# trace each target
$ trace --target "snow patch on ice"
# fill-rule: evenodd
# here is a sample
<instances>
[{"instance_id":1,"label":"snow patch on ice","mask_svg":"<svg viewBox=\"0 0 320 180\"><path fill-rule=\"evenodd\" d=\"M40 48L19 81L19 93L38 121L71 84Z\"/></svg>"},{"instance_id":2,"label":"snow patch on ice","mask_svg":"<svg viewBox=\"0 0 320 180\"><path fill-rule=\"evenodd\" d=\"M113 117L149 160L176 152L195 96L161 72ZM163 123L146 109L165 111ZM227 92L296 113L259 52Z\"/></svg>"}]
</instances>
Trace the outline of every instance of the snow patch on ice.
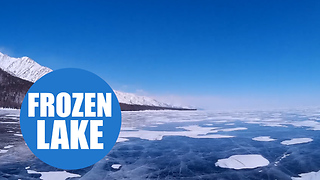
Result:
<instances>
[{"instance_id":1,"label":"snow patch on ice","mask_svg":"<svg viewBox=\"0 0 320 180\"><path fill-rule=\"evenodd\" d=\"M4 147L4 149L8 149L14 147L13 145L8 145Z\"/></svg>"},{"instance_id":2,"label":"snow patch on ice","mask_svg":"<svg viewBox=\"0 0 320 180\"><path fill-rule=\"evenodd\" d=\"M218 127L203 127L196 125L189 125L191 126L176 127L179 129L184 129L189 131L196 132L200 134L203 134L205 132L211 132L209 131L214 132L212 131L216 132L216 131L213 130L220 128Z\"/></svg>"},{"instance_id":3,"label":"snow patch on ice","mask_svg":"<svg viewBox=\"0 0 320 180\"><path fill-rule=\"evenodd\" d=\"M311 131L312 130L320 130L320 123L316 121L308 120L306 121L298 121L290 123L294 126L299 127L309 127Z\"/></svg>"},{"instance_id":4,"label":"snow patch on ice","mask_svg":"<svg viewBox=\"0 0 320 180\"><path fill-rule=\"evenodd\" d=\"M290 145L299 144L311 142L314 140L310 138L292 138L294 139L282 141L281 144L286 145Z\"/></svg>"},{"instance_id":5,"label":"snow patch on ice","mask_svg":"<svg viewBox=\"0 0 320 180\"><path fill-rule=\"evenodd\" d=\"M121 127L121 130L127 131L134 130L138 130L136 128L132 127Z\"/></svg>"},{"instance_id":6,"label":"snow patch on ice","mask_svg":"<svg viewBox=\"0 0 320 180\"><path fill-rule=\"evenodd\" d=\"M116 170L121 169L119 168L123 165L119 164L113 164L111 167L114 169L118 169Z\"/></svg>"},{"instance_id":7,"label":"snow patch on ice","mask_svg":"<svg viewBox=\"0 0 320 180\"><path fill-rule=\"evenodd\" d=\"M124 138L119 137L116 142L122 142L129 141L129 139L125 138Z\"/></svg>"},{"instance_id":8,"label":"snow patch on ice","mask_svg":"<svg viewBox=\"0 0 320 180\"><path fill-rule=\"evenodd\" d=\"M235 136L233 136L216 134L207 134L210 133L215 133L219 131L217 127L203 127L195 125L189 125L191 126L178 127L176 128L187 130L185 131L154 131L146 130L126 131L121 131L119 137L122 138L127 138L132 137L149 140L161 140L165 136L184 136L192 138L231 138ZM224 129L220 130L223 131L223 130ZM232 129L235 130L237 129ZM226 130L229 131L231 130Z\"/></svg>"},{"instance_id":9,"label":"snow patch on ice","mask_svg":"<svg viewBox=\"0 0 320 180\"><path fill-rule=\"evenodd\" d=\"M251 154L249 155L234 155L229 157L229 158L224 159L220 159L214 164L217 166L222 168L237 169L237 170L242 169L254 169L254 168L267 166L269 163L269 161L262 156L257 154Z\"/></svg>"},{"instance_id":10,"label":"snow patch on ice","mask_svg":"<svg viewBox=\"0 0 320 180\"><path fill-rule=\"evenodd\" d=\"M271 141L275 141L277 139L270 138L270 136L258 136L260 137L256 137L252 138L252 140L257 141L263 141L267 142Z\"/></svg>"},{"instance_id":11,"label":"snow patch on ice","mask_svg":"<svg viewBox=\"0 0 320 180\"><path fill-rule=\"evenodd\" d=\"M28 170L26 171L30 174L41 174L40 178L44 180L64 180L68 178L78 177L82 177L80 175L71 173L64 171L59 171L43 172L39 172L32 170Z\"/></svg>"},{"instance_id":12,"label":"snow patch on ice","mask_svg":"<svg viewBox=\"0 0 320 180\"><path fill-rule=\"evenodd\" d=\"M203 124L206 126L213 126L213 124Z\"/></svg>"},{"instance_id":13,"label":"snow patch on ice","mask_svg":"<svg viewBox=\"0 0 320 180\"><path fill-rule=\"evenodd\" d=\"M312 172L299 174L300 177L293 177L290 179L295 180L319 180L320 178L320 170L317 172Z\"/></svg>"},{"instance_id":14,"label":"snow patch on ice","mask_svg":"<svg viewBox=\"0 0 320 180\"><path fill-rule=\"evenodd\" d=\"M8 150L1 150L0 148L0 154L3 154L8 152Z\"/></svg>"},{"instance_id":15,"label":"snow patch on ice","mask_svg":"<svg viewBox=\"0 0 320 180\"><path fill-rule=\"evenodd\" d=\"M18 124L20 122L15 122L3 121L5 122L1 121L0 122L2 124Z\"/></svg>"},{"instance_id":16,"label":"snow patch on ice","mask_svg":"<svg viewBox=\"0 0 320 180\"><path fill-rule=\"evenodd\" d=\"M247 128L245 127L239 127L235 128L229 128L217 130L220 131L227 132L234 131L243 130L247 130Z\"/></svg>"}]
</instances>

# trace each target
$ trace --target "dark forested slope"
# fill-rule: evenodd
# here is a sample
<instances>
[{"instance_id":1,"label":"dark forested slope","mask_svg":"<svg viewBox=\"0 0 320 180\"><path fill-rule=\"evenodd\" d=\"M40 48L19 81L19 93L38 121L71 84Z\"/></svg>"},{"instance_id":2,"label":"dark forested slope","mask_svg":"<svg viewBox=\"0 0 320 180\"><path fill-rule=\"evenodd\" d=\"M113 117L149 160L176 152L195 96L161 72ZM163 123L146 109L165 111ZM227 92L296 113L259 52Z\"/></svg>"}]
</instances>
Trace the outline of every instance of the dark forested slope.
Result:
<instances>
[{"instance_id":1,"label":"dark forested slope","mask_svg":"<svg viewBox=\"0 0 320 180\"><path fill-rule=\"evenodd\" d=\"M24 97L28 90L32 85L33 83L30 82L11 75L1 69L0 70L0 107L13 108L20 108L22 102Z\"/></svg>"}]
</instances>

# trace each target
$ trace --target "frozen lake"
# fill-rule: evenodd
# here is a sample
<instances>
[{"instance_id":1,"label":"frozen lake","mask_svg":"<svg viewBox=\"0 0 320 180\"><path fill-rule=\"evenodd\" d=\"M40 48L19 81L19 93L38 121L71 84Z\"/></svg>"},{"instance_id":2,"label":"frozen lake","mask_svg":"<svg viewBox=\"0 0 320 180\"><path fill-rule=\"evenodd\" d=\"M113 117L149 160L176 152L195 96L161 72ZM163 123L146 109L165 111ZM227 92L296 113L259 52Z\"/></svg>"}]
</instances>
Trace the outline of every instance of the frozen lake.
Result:
<instances>
[{"instance_id":1,"label":"frozen lake","mask_svg":"<svg viewBox=\"0 0 320 180\"><path fill-rule=\"evenodd\" d=\"M19 126L19 111L0 109L0 179L91 179L134 179L138 180L143 179L258 179L282 179L309 180L320 179L320 154L318 150L320 143L320 110L314 109L274 111L230 112L186 111L159 111L123 112L122 129L117 143L109 154L103 159L94 165L84 169L69 171L60 170L47 165L34 156L25 144Z\"/></svg>"}]
</instances>

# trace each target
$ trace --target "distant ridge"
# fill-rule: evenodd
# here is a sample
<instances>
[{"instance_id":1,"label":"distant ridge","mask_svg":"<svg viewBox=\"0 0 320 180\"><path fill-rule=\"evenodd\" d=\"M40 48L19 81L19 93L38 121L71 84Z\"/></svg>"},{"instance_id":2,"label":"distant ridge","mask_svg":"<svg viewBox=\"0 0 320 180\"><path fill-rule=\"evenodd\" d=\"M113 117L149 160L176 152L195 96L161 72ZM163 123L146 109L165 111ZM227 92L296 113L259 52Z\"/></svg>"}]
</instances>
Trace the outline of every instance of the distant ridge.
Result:
<instances>
[{"instance_id":1,"label":"distant ridge","mask_svg":"<svg viewBox=\"0 0 320 180\"><path fill-rule=\"evenodd\" d=\"M140 105L132 104L128 104L120 103L121 110L124 111L135 111L152 110L171 110L188 111L194 111L198 109L192 108L186 108L172 107L168 107L154 106Z\"/></svg>"},{"instance_id":2,"label":"distant ridge","mask_svg":"<svg viewBox=\"0 0 320 180\"><path fill-rule=\"evenodd\" d=\"M0 52L0 96L0 107L4 107L19 108L26 93L33 83L46 74L52 71L49 67L42 66L33 60L28 57L16 58L11 57ZM139 96L131 93L127 93L118 91L114 91L119 101L122 111L129 111L152 110L164 110L168 109L173 110L197 110L192 108L180 107L161 102L149 97L143 96Z\"/></svg>"}]
</instances>

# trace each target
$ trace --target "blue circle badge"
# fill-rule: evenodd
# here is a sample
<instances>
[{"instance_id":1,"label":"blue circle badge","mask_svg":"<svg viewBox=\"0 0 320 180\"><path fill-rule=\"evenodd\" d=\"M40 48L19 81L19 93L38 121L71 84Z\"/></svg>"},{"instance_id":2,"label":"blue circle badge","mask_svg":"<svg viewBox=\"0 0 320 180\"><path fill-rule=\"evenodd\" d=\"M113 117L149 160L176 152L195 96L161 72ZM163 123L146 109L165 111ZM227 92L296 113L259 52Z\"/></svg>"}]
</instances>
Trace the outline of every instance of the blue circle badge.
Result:
<instances>
[{"instance_id":1,"label":"blue circle badge","mask_svg":"<svg viewBox=\"0 0 320 180\"><path fill-rule=\"evenodd\" d=\"M21 107L20 118L20 123L23 136L29 148L39 159L52 166L63 169L78 169L90 166L105 157L115 144L119 134L121 125L121 112L119 103L115 94L111 88L106 82L96 75L85 70L69 68L51 72L40 79L31 87L25 97Z\"/></svg>"}]
</instances>

